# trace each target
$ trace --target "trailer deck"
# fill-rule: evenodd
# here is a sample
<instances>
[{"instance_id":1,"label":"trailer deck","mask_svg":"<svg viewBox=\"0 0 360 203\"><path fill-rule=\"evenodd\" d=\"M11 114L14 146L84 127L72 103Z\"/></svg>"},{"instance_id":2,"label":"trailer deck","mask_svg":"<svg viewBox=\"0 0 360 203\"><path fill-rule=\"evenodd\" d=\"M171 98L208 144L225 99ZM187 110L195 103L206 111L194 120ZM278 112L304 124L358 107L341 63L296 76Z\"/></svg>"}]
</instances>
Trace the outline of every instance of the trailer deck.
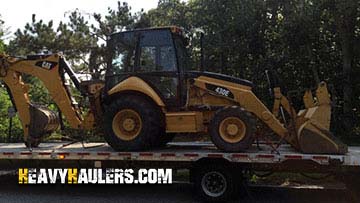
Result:
<instances>
[{"instance_id":1,"label":"trailer deck","mask_svg":"<svg viewBox=\"0 0 360 203\"><path fill-rule=\"evenodd\" d=\"M359 189L360 155L360 147L349 147L349 152L345 155L309 154L300 153L296 151L288 145L282 145L274 152L270 146L262 144L258 146L254 144L249 151L241 153L225 153L216 149L214 145L208 142L178 142L170 143L163 149L135 152L117 152L105 143L41 143L39 147L32 150L25 147L23 143L0 143L0 166L1 170L9 170L13 171L19 168L115 168L132 168L136 169L145 168L158 168L189 169L189 182L193 182L197 193L204 197L205 192L202 180L216 175L226 182L225 189L235 195L235 191L240 190L246 177L241 175L249 171L286 172L302 173L302 172L330 174L341 179L349 190L354 202L358 202ZM238 189L232 190L228 188L236 188ZM222 187L222 185L218 185L215 187Z\"/></svg>"},{"instance_id":2,"label":"trailer deck","mask_svg":"<svg viewBox=\"0 0 360 203\"><path fill-rule=\"evenodd\" d=\"M0 160L54 160L103 161L153 161L176 162L194 162L204 158L212 158L225 159L230 162L236 163L253 164L278 164L290 161L309 161L322 166L327 166L335 164L338 166L353 167L360 167L360 147L349 147L349 153L345 155L311 154L303 154L296 151L288 145L281 145L275 153L270 146L261 144L259 148L254 145L249 151L241 153L225 153L218 150L210 142L179 142L169 143L165 148L156 150L136 152L117 152L105 143L68 143L62 142L60 143L43 143L37 148L30 150L25 147L23 143L0 143Z\"/></svg>"}]
</instances>

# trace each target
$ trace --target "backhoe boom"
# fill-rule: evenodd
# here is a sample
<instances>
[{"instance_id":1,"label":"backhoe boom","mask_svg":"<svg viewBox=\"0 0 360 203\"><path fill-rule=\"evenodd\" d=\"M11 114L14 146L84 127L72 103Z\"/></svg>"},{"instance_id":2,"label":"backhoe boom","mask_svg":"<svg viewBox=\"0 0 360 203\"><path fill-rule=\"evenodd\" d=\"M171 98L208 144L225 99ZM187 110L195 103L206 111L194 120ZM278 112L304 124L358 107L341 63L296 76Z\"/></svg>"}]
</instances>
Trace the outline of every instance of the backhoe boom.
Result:
<instances>
[{"instance_id":1,"label":"backhoe boom","mask_svg":"<svg viewBox=\"0 0 360 203\"><path fill-rule=\"evenodd\" d=\"M0 56L1 63L0 68L1 75L0 78L7 86L13 98L14 104L18 112L23 127L25 141L29 137L38 138L47 133L54 131L58 126L58 121L57 114L43 106L41 107L32 103L29 98L28 92L29 90L29 85L23 83L22 74L25 74L33 76L39 79L47 89L51 97L67 120L71 128L78 129L90 129L94 127L95 123L93 115L91 111L86 117L82 116L78 107L73 104L71 95L66 86L65 85L64 73L67 72L77 88L84 94L84 89L81 89L80 82L72 70L67 64L62 55L58 54L54 54L52 55L41 55L31 56L26 59L16 58L3 55ZM42 126L43 129L37 129Z\"/></svg>"}]
</instances>

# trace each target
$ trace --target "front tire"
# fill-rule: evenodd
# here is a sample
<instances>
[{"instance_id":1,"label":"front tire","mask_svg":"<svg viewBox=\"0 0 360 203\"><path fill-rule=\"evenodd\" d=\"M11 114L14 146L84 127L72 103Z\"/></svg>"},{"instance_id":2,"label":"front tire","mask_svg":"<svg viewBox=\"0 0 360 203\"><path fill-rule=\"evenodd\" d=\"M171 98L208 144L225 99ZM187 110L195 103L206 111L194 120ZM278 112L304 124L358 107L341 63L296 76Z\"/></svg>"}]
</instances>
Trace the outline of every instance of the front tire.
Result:
<instances>
[{"instance_id":1,"label":"front tire","mask_svg":"<svg viewBox=\"0 0 360 203\"><path fill-rule=\"evenodd\" d=\"M233 106L235 107L226 107L216 112L214 116L209 125L209 133L211 137L212 141L217 147L218 149L229 152L233 152L244 151L248 149L252 144L254 140L254 136L256 129L256 119L252 115L252 114L239 107Z\"/></svg>"},{"instance_id":2,"label":"front tire","mask_svg":"<svg viewBox=\"0 0 360 203\"><path fill-rule=\"evenodd\" d=\"M118 151L128 151L145 150L155 146L158 141L159 143L159 137L165 130L163 122L163 114L160 109L146 98L138 95L126 95L122 97L119 97L108 106L105 108L104 121L104 129L105 133L104 138L112 148Z\"/></svg>"}]
</instances>

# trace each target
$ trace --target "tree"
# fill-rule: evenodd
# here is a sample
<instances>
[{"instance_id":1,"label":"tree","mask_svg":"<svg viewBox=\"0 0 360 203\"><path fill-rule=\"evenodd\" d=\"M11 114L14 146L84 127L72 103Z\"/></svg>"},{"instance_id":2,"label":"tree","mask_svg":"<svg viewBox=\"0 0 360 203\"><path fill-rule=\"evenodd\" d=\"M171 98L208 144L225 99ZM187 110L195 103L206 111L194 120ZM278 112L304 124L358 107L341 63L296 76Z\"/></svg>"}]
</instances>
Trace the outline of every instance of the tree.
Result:
<instances>
[{"instance_id":1,"label":"tree","mask_svg":"<svg viewBox=\"0 0 360 203\"><path fill-rule=\"evenodd\" d=\"M342 73L343 81L342 79L343 93L343 122L345 129L349 130L353 128L355 115L354 109L356 109L354 105L354 80L353 76L355 71L355 66L356 62L355 60L356 54L354 48L359 45L355 43L360 41L356 37L356 30L359 31L360 13L360 5L359 1L355 0L342 1L338 0L332 0L326 2L329 7L328 7L334 18L335 23L337 30L337 34L339 38L339 43L341 47L342 67Z\"/></svg>"},{"instance_id":2,"label":"tree","mask_svg":"<svg viewBox=\"0 0 360 203\"><path fill-rule=\"evenodd\" d=\"M90 51L92 47L97 46L97 39L90 32L89 24L79 12L76 10L70 14L68 23L60 22L56 30L53 27L53 20L46 23L41 20L37 21L35 13L32 17L32 22L26 24L24 30L18 29L15 33L15 38L9 42L8 53L15 55L24 55L40 53L44 50L48 50L52 52L62 52L66 55L67 59L71 60L74 64L80 62L86 61L86 56Z\"/></svg>"},{"instance_id":3,"label":"tree","mask_svg":"<svg viewBox=\"0 0 360 203\"><path fill-rule=\"evenodd\" d=\"M190 8L184 1L176 0L159 0L157 8L149 10L147 14L148 17L152 26L166 26L173 25L186 28L186 29L190 29L191 27L191 23L190 23L188 18L190 14Z\"/></svg>"},{"instance_id":4,"label":"tree","mask_svg":"<svg viewBox=\"0 0 360 203\"><path fill-rule=\"evenodd\" d=\"M9 127L8 108L12 106L11 101L7 93L7 91L3 84L0 84L0 107L1 105L0 112L0 133L2 136L0 137L0 141L3 142L7 142L9 139ZM18 140L19 136L23 135L22 134L21 125L19 119L15 118L12 123L12 136L11 140ZM4 21L0 19L0 54L4 52L6 47L4 41L3 43L3 38L6 34L5 22Z\"/></svg>"},{"instance_id":5,"label":"tree","mask_svg":"<svg viewBox=\"0 0 360 203\"><path fill-rule=\"evenodd\" d=\"M89 66L90 72L98 78L103 74L105 70L107 53L106 46L106 41L109 35L113 33L123 31L129 29L134 28L135 21L138 16L131 14L131 9L126 2L120 3L122 2L118 1L117 8L115 9L108 7L108 13L104 17L98 13L91 14L97 23L97 25L92 24L91 27L95 35L101 39L103 43L99 46L93 48L90 57L89 62Z\"/></svg>"},{"instance_id":6,"label":"tree","mask_svg":"<svg viewBox=\"0 0 360 203\"><path fill-rule=\"evenodd\" d=\"M5 45L3 41L3 38L5 34L5 30L6 30L4 27L4 22L5 21L1 20L1 14L0 17L0 53L1 53L5 51Z\"/></svg>"}]
</instances>

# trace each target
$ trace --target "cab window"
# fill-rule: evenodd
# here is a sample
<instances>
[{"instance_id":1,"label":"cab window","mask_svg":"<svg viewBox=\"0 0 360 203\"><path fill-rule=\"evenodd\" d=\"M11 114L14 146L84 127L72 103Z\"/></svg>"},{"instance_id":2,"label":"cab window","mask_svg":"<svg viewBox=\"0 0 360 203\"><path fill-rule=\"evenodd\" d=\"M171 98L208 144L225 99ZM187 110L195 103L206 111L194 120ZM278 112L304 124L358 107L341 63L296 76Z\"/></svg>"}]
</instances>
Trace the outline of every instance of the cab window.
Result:
<instances>
[{"instance_id":1,"label":"cab window","mask_svg":"<svg viewBox=\"0 0 360 203\"><path fill-rule=\"evenodd\" d=\"M109 66L107 75L114 75L118 74L127 73L133 71L135 55L135 48L136 46L134 37L132 33L120 33L112 38L108 45L111 57L111 60L109 61L110 65Z\"/></svg>"},{"instance_id":2,"label":"cab window","mask_svg":"<svg viewBox=\"0 0 360 203\"><path fill-rule=\"evenodd\" d=\"M140 71L148 72L155 71L156 69L156 47L152 46L141 47L140 67Z\"/></svg>"},{"instance_id":3,"label":"cab window","mask_svg":"<svg viewBox=\"0 0 360 203\"><path fill-rule=\"evenodd\" d=\"M167 31L155 31L153 32L142 33L141 37L140 46L140 61L138 71L143 72L177 72L176 61L175 50L171 36L171 34Z\"/></svg>"},{"instance_id":4,"label":"cab window","mask_svg":"<svg viewBox=\"0 0 360 203\"><path fill-rule=\"evenodd\" d=\"M173 47L174 46L163 46L161 47L160 48L160 66L162 71L176 71L176 64L175 51Z\"/></svg>"},{"instance_id":5,"label":"cab window","mask_svg":"<svg viewBox=\"0 0 360 203\"><path fill-rule=\"evenodd\" d=\"M117 74L126 73L132 71L132 67L134 66L134 53L135 55L134 49L119 49L115 51L115 54L112 60L112 74Z\"/></svg>"}]
</instances>

